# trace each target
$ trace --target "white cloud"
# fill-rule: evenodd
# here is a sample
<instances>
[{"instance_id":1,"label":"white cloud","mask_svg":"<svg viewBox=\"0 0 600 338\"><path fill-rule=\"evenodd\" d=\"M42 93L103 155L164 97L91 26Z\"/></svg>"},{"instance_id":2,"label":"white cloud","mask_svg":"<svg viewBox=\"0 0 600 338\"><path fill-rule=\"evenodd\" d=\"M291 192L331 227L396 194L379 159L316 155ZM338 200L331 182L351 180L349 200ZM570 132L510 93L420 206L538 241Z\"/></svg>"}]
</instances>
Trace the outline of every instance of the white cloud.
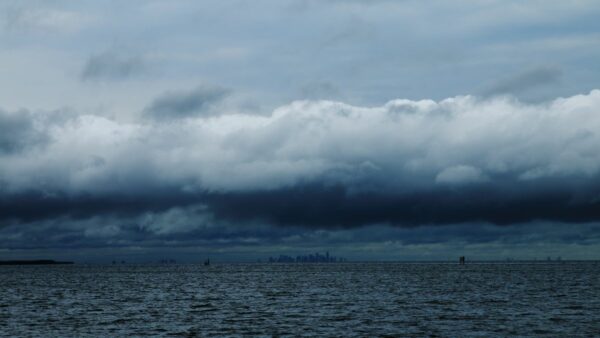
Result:
<instances>
[{"instance_id":1,"label":"white cloud","mask_svg":"<svg viewBox=\"0 0 600 338\"><path fill-rule=\"evenodd\" d=\"M396 190L438 183L476 182L507 174L524 179L573 176L590 177L600 171L600 113L600 91L596 90L588 94L559 99L547 104L527 105L505 98L482 101L469 96L450 98L437 102L429 100L422 101L396 100L379 107L367 108L329 101L299 101L279 107L269 116L231 114L161 122L151 121L125 123L94 115L81 115L62 122L54 122L50 119L36 119L39 131L47 135L47 144L4 155L0 164L0 178L6 191L20 191L43 188L52 191L105 193L177 186L186 191L200 190L235 191L253 189L274 189L317 180L341 183L350 186L368 184Z\"/></svg>"}]
</instances>

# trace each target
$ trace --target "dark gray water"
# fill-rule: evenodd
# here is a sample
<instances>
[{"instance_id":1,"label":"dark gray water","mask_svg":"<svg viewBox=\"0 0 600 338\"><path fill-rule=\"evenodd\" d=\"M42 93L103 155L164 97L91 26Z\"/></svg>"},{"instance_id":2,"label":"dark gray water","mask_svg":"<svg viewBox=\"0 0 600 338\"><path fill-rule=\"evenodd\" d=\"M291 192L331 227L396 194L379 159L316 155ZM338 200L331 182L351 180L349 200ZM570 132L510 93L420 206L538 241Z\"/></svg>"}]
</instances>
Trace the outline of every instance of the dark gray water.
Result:
<instances>
[{"instance_id":1,"label":"dark gray water","mask_svg":"<svg viewBox=\"0 0 600 338\"><path fill-rule=\"evenodd\" d=\"M396 336L600 336L600 263L525 264L468 264L464 266L449 264L344 263L337 264L224 264L207 267L199 265L47 266L0 266L0 333L7 336L141 336L162 335L202 336L245 335Z\"/></svg>"}]
</instances>

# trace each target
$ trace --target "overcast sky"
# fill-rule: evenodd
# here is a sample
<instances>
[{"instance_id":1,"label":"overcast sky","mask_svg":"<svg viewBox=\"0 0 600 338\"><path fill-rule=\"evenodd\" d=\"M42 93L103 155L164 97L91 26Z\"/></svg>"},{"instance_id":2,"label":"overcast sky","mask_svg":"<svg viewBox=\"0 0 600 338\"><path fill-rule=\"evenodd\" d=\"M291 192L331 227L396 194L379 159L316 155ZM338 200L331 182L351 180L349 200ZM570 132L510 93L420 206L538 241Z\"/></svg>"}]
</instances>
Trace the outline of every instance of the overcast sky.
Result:
<instances>
[{"instance_id":1,"label":"overcast sky","mask_svg":"<svg viewBox=\"0 0 600 338\"><path fill-rule=\"evenodd\" d=\"M600 259L600 5L595 1L231 1L0 1L0 258L55 258L98 262L120 259L139 261L171 258L198 262L208 255L223 260L253 260L279 254L294 255L326 250L353 259L454 259L460 255L481 259L564 257L576 259Z\"/></svg>"}]
</instances>

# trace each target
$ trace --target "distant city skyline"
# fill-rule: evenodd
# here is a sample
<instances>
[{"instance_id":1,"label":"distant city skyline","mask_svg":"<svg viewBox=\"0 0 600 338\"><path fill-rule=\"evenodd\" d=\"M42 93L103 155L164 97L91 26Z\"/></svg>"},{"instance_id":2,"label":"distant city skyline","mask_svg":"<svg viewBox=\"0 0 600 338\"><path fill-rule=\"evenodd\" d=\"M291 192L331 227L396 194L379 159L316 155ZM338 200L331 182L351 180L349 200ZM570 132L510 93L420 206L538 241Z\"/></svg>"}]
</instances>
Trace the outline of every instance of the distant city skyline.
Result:
<instances>
[{"instance_id":1,"label":"distant city skyline","mask_svg":"<svg viewBox=\"0 0 600 338\"><path fill-rule=\"evenodd\" d=\"M343 257L330 256L329 251L326 251L324 255L320 254L319 252L308 254L292 256L281 254L277 257L269 257L268 262L271 263L332 263L343 262L348 261Z\"/></svg>"}]
</instances>

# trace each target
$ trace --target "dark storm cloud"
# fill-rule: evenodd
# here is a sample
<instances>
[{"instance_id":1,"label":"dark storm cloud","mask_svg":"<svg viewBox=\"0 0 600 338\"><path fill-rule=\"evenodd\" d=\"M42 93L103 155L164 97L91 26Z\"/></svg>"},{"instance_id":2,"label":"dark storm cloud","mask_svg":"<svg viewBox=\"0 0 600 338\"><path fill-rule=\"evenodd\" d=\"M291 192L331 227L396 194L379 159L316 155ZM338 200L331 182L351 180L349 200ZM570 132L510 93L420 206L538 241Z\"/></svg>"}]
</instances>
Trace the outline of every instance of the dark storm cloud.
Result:
<instances>
[{"instance_id":1,"label":"dark storm cloud","mask_svg":"<svg viewBox=\"0 0 600 338\"><path fill-rule=\"evenodd\" d=\"M499 81L483 91L483 96L504 95L509 94L516 95L520 95L522 92L540 87L549 86L558 83L562 76L562 72L559 68L547 66L542 66L528 70L516 75Z\"/></svg>"},{"instance_id":2,"label":"dark storm cloud","mask_svg":"<svg viewBox=\"0 0 600 338\"><path fill-rule=\"evenodd\" d=\"M260 220L273 224L313 227L357 227L362 225L379 223L410 227L425 224L443 224L483 222L503 225L541 220L548 220L570 223L596 221L600 220L600 183L588 186L576 181L521 183L515 180L511 183L507 182L503 185L487 184L456 188L442 188L404 193L374 192L350 193L343 187L304 186L265 192L253 192L208 196L206 202L217 216L235 221ZM593 181L598 182L598 175Z\"/></svg>"},{"instance_id":3,"label":"dark storm cloud","mask_svg":"<svg viewBox=\"0 0 600 338\"><path fill-rule=\"evenodd\" d=\"M124 217L138 215L147 212L163 211L176 206L184 206L199 202L197 196L162 189L158 189L144 194L119 194L104 196L99 196L88 194L72 196L62 193L48 194L42 191L32 191L15 194L6 194L0 198L0 220L7 221L11 220L21 222L28 222L65 217L76 219L85 219L100 215L113 215L117 217Z\"/></svg>"},{"instance_id":4,"label":"dark storm cloud","mask_svg":"<svg viewBox=\"0 0 600 338\"><path fill-rule=\"evenodd\" d=\"M40 143L45 139L45 135L36 130L30 111L24 110L10 112L0 109L0 153L13 153L22 150L28 146L35 144Z\"/></svg>"},{"instance_id":5,"label":"dark storm cloud","mask_svg":"<svg viewBox=\"0 0 600 338\"><path fill-rule=\"evenodd\" d=\"M79 196L48 196L41 193L30 193L4 197L0 202L0 220L16 220L29 222L66 216L77 219L85 219L98 215L135 216L150 212L160 212L172 208L200 204L206 207L205 211L223 221L240 223L259 222L281 226L296 226L312 228L349 228L372 224L387 224L403 227L411 227L427 224L447 224L480 222L504 225L542 220L569 223L600 221L600 189L600 176L595 176L588 182L584 180L543 180L535 182L520 182L514 178L503 178L504 184L483 183L464 187L442 187L400 193L391 191L385 192L350 192L346 187L309 184L266 191L187 193L175 190L163 190L147 191L141 194L104 196L83 195Z\"/></svg>"},{"instance_id":6,"label":"dark storm cloud","mask_svg":"<svg viewBox=\"0 0 600 338\"><path fill-rule=\"evenodd\" d=\"M145 109L145 115L154 119L165 120L191 117L212 115L217 113L211 111L212 106L220 101L230 94L230 90L224 88L211 86L201 86L189 91L178 91L168 92L157 98Z\"/></svg>"},{"instance_id":7,"label":"dark storm cloud","mask_svg":"<svg viewBox=\"0 0 600 338\"><path fill-rule=\"evenodd\" d=\"M138 55L127 55L109 51L90 56L84 66L81 72L81 79L85 81L90 80L123 80L140 74L144 72L146 67L142 57Z\"/></svg>"}]
</instances>

